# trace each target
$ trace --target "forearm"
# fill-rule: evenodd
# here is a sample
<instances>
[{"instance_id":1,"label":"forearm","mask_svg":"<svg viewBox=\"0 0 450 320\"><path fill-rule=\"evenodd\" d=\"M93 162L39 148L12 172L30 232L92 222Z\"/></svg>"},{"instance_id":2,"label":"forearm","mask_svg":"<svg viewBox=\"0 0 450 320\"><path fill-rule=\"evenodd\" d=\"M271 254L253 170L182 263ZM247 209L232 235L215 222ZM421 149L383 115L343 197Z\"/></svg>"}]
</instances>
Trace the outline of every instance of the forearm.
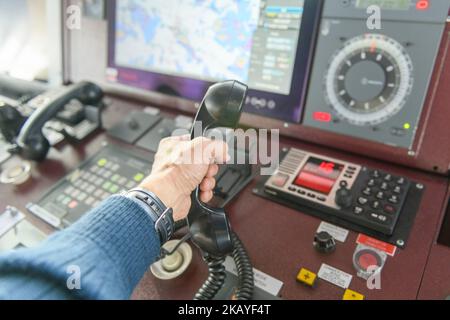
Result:
<instances>
[{"instance_id":1,"label":"forearm","mask_svg":"<svg viewBox=\"0 0 450 320\"><path fill-rule=\"evenodd\" d=\"M129 298L134 288L140 280L150 264L154 262L160 251L160 241L155 231L153 222L145 211L131 200L118 196L114 196L87 214L78 222L71 227L52 236L38 248L19 250L0 257L0 298L13 299L52 299L59 298L64 299L68 297L86 299L125 299ZM80 270L80 280L81 289L73 288L76 283L77 270Z\"/></svg>"}]
</instances>

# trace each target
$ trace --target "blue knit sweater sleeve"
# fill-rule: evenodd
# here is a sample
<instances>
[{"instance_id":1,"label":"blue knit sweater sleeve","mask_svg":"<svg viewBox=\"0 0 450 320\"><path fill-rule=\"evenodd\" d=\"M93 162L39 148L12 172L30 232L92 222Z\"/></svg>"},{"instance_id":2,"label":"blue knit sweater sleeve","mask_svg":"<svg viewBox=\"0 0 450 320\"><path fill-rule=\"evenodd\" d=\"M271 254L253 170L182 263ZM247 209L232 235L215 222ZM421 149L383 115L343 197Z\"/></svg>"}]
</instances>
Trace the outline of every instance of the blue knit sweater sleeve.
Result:
<instances>
[{"instance_id":1,"label":"blue knit sweater sleeve","mask_svg":"<svg viewBox=\"0 0 450 320\"><path fill-rule=\"evenodd\" d=\"M121 196L113 196L105 201L98 207L92 210L76 223L70 227L49 237L41 246L31 249L20 249L0 256L0 299L128 299L141 278L160 253L160 241L153 222L144 209L132 200Z\"/></svg>"}]
</instances>

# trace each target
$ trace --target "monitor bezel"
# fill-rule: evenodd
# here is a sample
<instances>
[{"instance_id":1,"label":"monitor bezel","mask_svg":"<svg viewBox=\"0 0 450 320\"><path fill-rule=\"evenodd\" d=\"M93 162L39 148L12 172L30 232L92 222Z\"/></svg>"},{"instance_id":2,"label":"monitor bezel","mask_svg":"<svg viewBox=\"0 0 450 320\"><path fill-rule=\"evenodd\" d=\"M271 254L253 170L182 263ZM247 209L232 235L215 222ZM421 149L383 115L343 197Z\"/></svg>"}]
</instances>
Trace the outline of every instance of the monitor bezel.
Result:
<instances>
[{"instance_id":1,"label":"monitor bezel","mask_svg":"<svg viewBox=\"0 0 450 320\"><path fill-rule=\"evenodd\" d=\"M278 106L273 110L267 108L259 109L247 103L244 112L292 123L300 123L306 98L315 45L323 4L323 0L305 0L305 12L302 21L291 85L291 91L289 95L285 95L250 89L249 96L268 101L273 100ZM196 102L201 100L212 82L157 73L115 65L115 48L116 0L111 0L107 2L108 34L108 53L107 57L108 69L114 69L118 74L117 80L110 82L155 92ZM304 42L307 45L301 46Z\"/></svg>"}]
</instances>

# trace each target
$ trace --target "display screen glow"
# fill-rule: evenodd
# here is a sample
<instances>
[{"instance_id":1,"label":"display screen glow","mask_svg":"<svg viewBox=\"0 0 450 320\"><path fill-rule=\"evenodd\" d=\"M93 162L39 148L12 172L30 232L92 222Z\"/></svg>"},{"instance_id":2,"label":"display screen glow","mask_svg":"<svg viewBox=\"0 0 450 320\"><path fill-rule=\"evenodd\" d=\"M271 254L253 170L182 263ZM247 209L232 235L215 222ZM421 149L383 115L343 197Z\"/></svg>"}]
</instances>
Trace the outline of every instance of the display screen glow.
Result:
<instances>
[{"instance_id":1,"label":"display screen glow","mask_svg":"<svg viewBox=\"0 0 450 320\"><path fill-rule=\"evenodd\" d=\"M378 6L382 9L393 10L407 10L409 9L411 4L411 0L357 0L356 3L356 7L359 8L364 8L364 9L372 5L374 5Z\"/></svg>"},{"instance_id":2,"label":"display screen glow","mask_svg":"<svg viewBox=\"0 0 450 320\"><path fill-rule=\"evenodd\" d=\"M328 195L331 191L334 185L339 177L341 172L344 167L343 165L321 159L310 157L307 161L305 165L301 170L294 182L295 185L306 188L313 191Z\"/></svg>"}]
</instances>

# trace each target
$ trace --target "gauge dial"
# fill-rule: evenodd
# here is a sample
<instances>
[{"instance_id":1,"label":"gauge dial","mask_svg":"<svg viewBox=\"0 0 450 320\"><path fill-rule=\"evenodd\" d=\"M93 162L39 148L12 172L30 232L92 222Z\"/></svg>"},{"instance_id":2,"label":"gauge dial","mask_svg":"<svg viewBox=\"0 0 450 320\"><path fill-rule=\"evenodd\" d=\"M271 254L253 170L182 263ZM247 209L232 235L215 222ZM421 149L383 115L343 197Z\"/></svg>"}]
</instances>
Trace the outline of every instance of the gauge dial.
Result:
<instances>
[{"instance_id":1,"label":"gauge dial","mask_svg":"<svg viewBox=\"0 0 450 320\"><path fill-rule=\"evenodd\" d=\"M326 97L330 106L334 109L338 117L352 124L360 126L376 125L385 121L400 111L404 106L413 86L413 66L410 57L401 44L389 37L377 34L368 34L350 39L344 45L332 58L325 79Z\"/></svg>"}]
</instances>

